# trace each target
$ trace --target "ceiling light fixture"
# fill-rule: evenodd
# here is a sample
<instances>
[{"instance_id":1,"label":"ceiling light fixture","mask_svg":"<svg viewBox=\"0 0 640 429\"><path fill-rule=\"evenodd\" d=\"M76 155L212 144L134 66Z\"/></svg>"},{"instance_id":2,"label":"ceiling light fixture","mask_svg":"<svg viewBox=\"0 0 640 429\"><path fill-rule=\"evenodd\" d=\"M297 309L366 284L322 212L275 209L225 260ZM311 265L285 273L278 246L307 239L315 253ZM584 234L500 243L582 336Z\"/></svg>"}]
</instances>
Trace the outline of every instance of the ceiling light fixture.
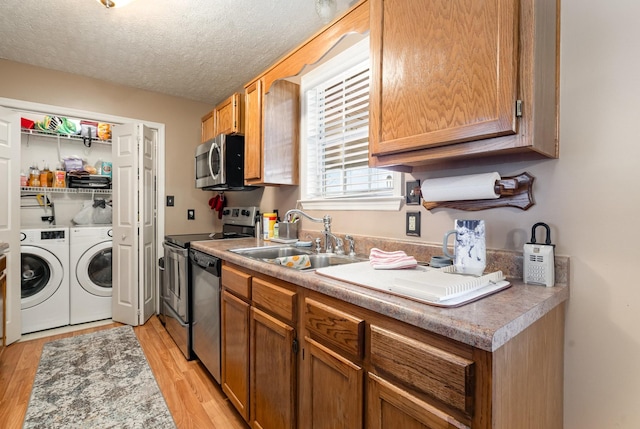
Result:
<instances>
[{"instance_id":1,"label":"ceiling light fixture","mask_svg":"<svg viewBox=\"0 0 640 429\"><path fill-rule=\"evenodd\" d=\"M117 8L125 6L133 1L134 0L96 0L108 9L111 8Z\"/></svg>"},{"instance_id":2,"label":"ceiling light fixture","mask_svg":"<svg viewBox=\"0 0 640 429\"><path fill-rule=\"evenodd\" d=\"M316 11L317 13L325 24L331 21L335 15L336 11L336 0L315 0Z\"/></svg>"}]
</instances>

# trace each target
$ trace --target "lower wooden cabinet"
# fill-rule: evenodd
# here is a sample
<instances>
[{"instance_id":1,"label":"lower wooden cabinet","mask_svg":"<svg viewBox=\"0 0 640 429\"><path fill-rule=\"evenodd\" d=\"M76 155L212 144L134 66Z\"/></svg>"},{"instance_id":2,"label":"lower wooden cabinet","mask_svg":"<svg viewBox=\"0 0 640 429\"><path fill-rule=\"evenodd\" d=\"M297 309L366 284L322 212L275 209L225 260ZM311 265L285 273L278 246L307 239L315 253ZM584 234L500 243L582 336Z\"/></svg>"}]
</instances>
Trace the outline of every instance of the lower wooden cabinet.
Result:
<instances>
[{"instance_id":1,"label":"lower wooden cabinet","mask_svg":"<svg viewBox=\"0 0 640 429\"><path fill-rule=\"evenodd\" d=\"M222 322L222 369L221 374L223 390L231 402L245 420L249 422L249 365L250 305L227 291L222 292L222 308L221 312Z\"/></svg>"},{"instance_id":2,"label":"lower wooden cabinet","mask_svg":"<svg viewBox=\"0 0 640 429\"><path fill-rule=\"evenodd\" d=\"M453 417L430 404L419 399L403 389L373 374L368 373L367 424L367 429L389 429L393 428L412 429L441 429L470 428L459 422Z\"/></svg>"},{"instance_id":3,"label":"lower wooden cabinet","mask_svg":"<svg viewBox=\"0 0 640 429\"><path fill-rule=\"evenodd\" d=\"M419 340L372 324L370 328L370 354L373 367L391 375L400 380L409 387L430 396L437 401L460 412L465 416L471 418L474 410L475 366L471 347L458 346L454 343L448 344L438 344L435 340L428 342Z\"/></svg>"},{"instance_id":4,"label":"lower wooden cabinet","mask_svg":"<svg viewBox=\"0 0 640 429\"><path fill-rule=\"evenodd\" d=\"M296 355L294 351L295 329L291 326L252 306L251 311L251 373L250 420L253 428L291 429L296 427L296 406L297 402L296 375Z\"/></svg>"},{"instance_id":5,"label":"lower wooden cabinet","mask_svg":"<svg viewBox=\"0 0 640 429\"><path fill-rule=\"evenodd\" d=\"M564 306L558 306L493 352L482 350L323 294L226 263L222 273L223 294L222 305L222 389L253 429L415 429L514 429L562 429L563 346Z\"/></svg>"},{"instance_id":6,"label":"lower wooden cabinet","mask_svg":"<svg viewBox=\"0 0 640 429\"><path fill-rule=\"evenodd\" d=\"M243 418L255 429L293 429L297 427L298 392L297 385L297 300L296 287L285 282L243 271L240 267L225 265L222 270L222 388Z\"/></svg>"},{"instance_id":7,"label":"lower wooden cabinet","mask_svg":"<svg viewBox=\"0 0 640 429\"><path fill-rule=\"evenodd\" d=\"M305 352L303 357L302 372L304 388L301 393L301 420L300 427L312 429L342 429L363 428L363 371L362 367L310 338L305 337Z\"/></svg>"}]
</instances>

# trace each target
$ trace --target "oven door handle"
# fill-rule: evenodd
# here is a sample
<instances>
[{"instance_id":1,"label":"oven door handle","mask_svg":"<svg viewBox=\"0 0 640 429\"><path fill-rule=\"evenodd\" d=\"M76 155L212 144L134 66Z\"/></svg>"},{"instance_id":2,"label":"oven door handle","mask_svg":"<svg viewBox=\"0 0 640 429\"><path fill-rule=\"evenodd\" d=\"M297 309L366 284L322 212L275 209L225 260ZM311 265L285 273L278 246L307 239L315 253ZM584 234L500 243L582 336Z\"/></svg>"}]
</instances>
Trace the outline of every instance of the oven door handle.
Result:
<instances>
[{"instance_id":1,"label":"oven door handle","mask_svg":"<svg viewBox=\"0 0 640 429\"><path fill-rule=\"evenodd\" d=\"M176 320L182 327L187 328L188 324L184 322L180 316L175 311L168 302L170 301L165 298L164 300L165 304L165 309L170 313L169 316Z\"/></svg>"}]
</instances>

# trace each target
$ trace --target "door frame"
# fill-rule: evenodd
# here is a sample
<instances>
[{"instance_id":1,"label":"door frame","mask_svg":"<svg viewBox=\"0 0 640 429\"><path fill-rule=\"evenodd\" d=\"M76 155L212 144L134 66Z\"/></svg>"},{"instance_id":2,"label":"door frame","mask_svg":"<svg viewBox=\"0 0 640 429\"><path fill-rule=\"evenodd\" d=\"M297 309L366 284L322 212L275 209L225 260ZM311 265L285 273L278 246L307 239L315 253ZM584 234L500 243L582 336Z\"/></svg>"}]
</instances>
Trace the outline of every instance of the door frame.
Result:
<instances>
[{"instance_id":1,"label":"door frame","mask_svg":"<svg viewBox=\"0 0 640 429\"><path fill-rule=\"evenodd\" d=\"M139 123L157 131L156 166L156 190L155 195L157 203L156 210L155 248L157 256L163 254L162 242L165 234L164 230L165 218L164 204L160 204L165 200L165 124L141 119L113 115L86 110L6 98L0 97L0 106L18 112L41 113L45 115L55 114L61 116L90 118L97 121L115 124ZM156 272L156 298L155 303L156 313L159 313L159 283L158 264L156 263L154 268Z\"/></svg>"}]
</instances>

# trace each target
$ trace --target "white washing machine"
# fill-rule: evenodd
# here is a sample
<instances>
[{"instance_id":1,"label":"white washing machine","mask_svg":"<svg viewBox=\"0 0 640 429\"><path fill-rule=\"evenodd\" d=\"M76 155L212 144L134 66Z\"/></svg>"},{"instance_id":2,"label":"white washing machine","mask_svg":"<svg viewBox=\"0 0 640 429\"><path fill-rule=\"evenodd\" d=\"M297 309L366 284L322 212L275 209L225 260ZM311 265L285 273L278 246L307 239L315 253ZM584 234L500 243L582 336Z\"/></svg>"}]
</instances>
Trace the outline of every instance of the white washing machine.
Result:
<instances>
[{"instance_id":1,"label":"white washing machine","mask_svg":"<svg viewBox=\"0 0 640 429\"><path fill-rule=\"evenodd\" d=\"M70 281L70 324L76 324L112 318L112 226L85 226L70 228L70 265L72 273Z\"/></svg>"},{"instance_id":2,"label":"white washing machine","mask_svg":"<svg viewBox=\"0 0 640 429\"><path fill-rule=\"evenodd\" d=\"M52 228L21 229L21 309L23 334L68 325L70 321L69 302L69 229L65 227L50 227Z\"/></svg>"}]
</instances>

